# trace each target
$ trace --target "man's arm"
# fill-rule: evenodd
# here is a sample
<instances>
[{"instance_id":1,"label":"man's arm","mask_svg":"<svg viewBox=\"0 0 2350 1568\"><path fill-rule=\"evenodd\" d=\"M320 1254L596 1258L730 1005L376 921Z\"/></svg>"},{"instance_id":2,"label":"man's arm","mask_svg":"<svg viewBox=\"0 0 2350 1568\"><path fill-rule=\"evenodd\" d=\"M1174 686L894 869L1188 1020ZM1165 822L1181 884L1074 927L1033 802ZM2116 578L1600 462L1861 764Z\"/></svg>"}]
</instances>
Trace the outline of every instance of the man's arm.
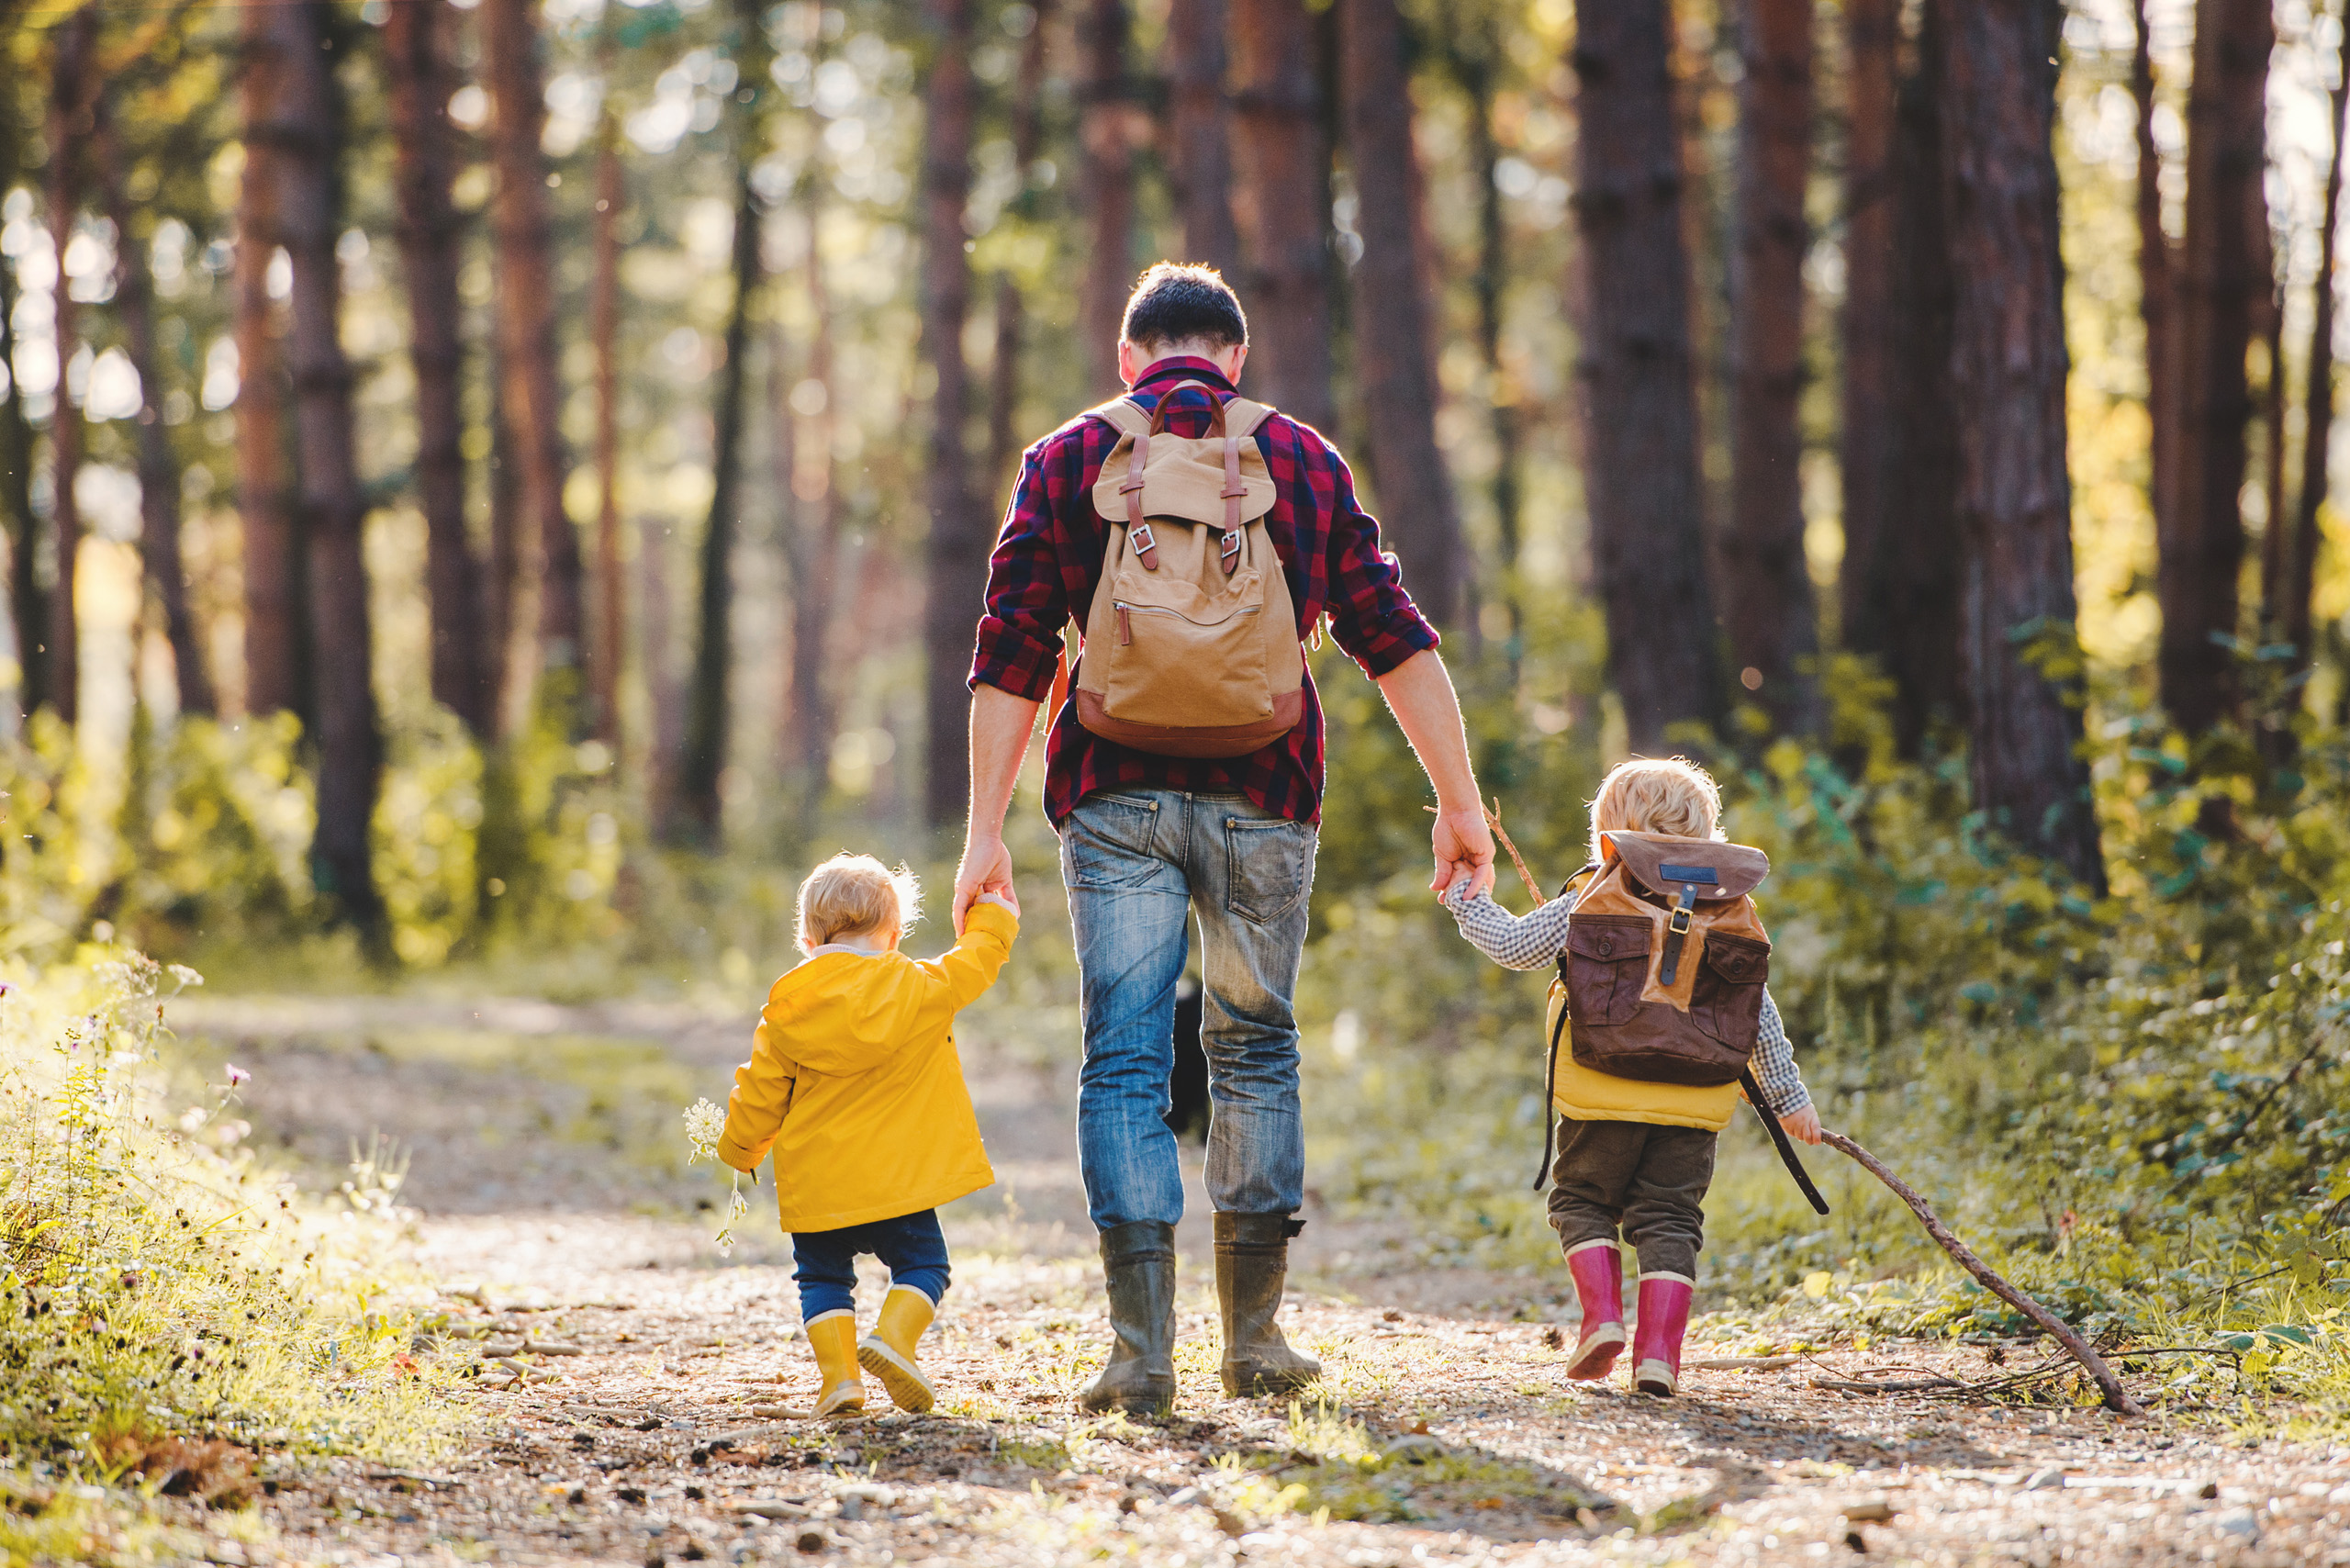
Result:
<instances>
[{"instance_id":1,"label":"man's arm","mask_svg":"<svg viewBox=\"0 0 2350 1568\"><path fill-rule=\"evenodd\" d=\"M970 801L966 843L955 883L951 918L958 936L962 935L969 905L984 892L1013 893L1012 859L1002 838L1002 828L1016 781L1029 745L1040 702L1024 699L988 684L973 687L969 723Z\"/></svg>"},{"instance_id":2,"label":"man's arm","mask_svg":"<svg viewBox=\"0 0 2350 1568\"><path fill-rule=\"evenodd\" d=\"M1467 880L1470 898L1491 889L1494 877L1494 845L1477 790L1458 700L1441 657L1434 649L1424 649L1375 679L1438 793L1437 820L1432 836L1434 872L1431 888L1441 896L1458 881Z\"/></svg>"}]
</instances>

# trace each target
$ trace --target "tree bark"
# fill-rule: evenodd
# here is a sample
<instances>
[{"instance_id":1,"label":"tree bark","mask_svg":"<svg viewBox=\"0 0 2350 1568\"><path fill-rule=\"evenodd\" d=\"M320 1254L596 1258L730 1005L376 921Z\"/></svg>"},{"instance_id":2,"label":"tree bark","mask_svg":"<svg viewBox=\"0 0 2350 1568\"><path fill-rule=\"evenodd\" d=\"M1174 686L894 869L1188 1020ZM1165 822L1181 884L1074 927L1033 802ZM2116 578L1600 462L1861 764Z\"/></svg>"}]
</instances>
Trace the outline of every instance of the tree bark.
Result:
<instances>
[{"instance_id":1,"label":"tree bark","mask_svg":"<svg viewBox=\"0 0 2350 1568\"><path fill-rule=\"evenodd\" d=\"M1126 60L1132 22L1125 0L1086 0L1078 20L1082 76L1080 86L1080 193L1087 220L1087 260L1080 287L1080 323L1090 397L1109 397L1119 389L1115 352L1125 304L1135 280L1132 249L1135 217L1135 182L1130 126L1133 90ZM933 230L934 241L946 231Z\"/></svg>"},{"instance_id":2,"label":"tree bark","mask_svg":"<svg viewBox=\"0 0 2350 1568\"><path fill-rule=\"evenodd\" d=\"M92 141L107 210L117 232L114 309L141 385L142 406L137 418L136 460L140 487L144 576L160 612L173 658L179 712L209 717L218 711L204 641L192 612L182 554L181 471L162 415L162 366L157 349L148 235L135 232L126 185L129 172L104 85L93 95Z\"/></svg>"},{"instance_id":3,"label":"tree bark","mask_svg":"<svg viewBox=\"0 0 2350 1568\"><path fill-rule=\"evenodd\" d=\"M2178 248L2163 228L2162 157L2154 135L2156 89L2145 0L2133 0L2133 46L2131 84L2136 114L2136 211L2149 428L2149 502L2160 539L2167 540L2177 522L2179 502L2177 468L2183 406L2179 372Z\"/></svg>"},{"instance_id":4,"label":"tree bark","mask_svg":"<svg viewBox=\"0 0 2350 1568\"><path fill-rule=\"evenodd\" d=\"M626 646L621 522L618 495L619 440L620 219L625 198L619 118L608 99L603 108L596 149L596 198L592 229L594 268L588 320L595 364L596 418L594 456L599 498L596 539L597 626L590 648L592 721L595 734L619 757L622 749L621 690Z\"/></svg>"},{"instance_id":5,"label":"tree bark","mask_svg":"<svg viewBox=\"0 0 2350 1568\"><path fill-rule=\"evenodd\" d=\"M1243 304L1251 318L1253 379L1260 396L1295 420L1325 431L1334 429L1330 353L1331 306L1326 226L1329 220L1328 158L1316 73L1317 30L1304 0L1232 0L1236 206L1245 268Z\"/></svg>"},{"instance_id":6,"label":"tree bark","mask_svg":"<svg viewBox=\"0 0 2350 1568\"><path fill-rule=\"evenodd\" d=\"M530 0L481 0L479 10L483 58L492 105L490 129L498 187L492 208L497 265L498 333L525 537L524 596L536 591L535 657L510 670L504 722L510 728L529 712L531 689L540 673L574 670L579 663L583 631L582 557L576 532L565 510L563 492L569 462L563 436L557 305L545 159L541 145L545 115L539 30ZM518 641L532 630L516 626Z\"/></svg>"},{"instance_id":7,"label":"tree bark","mask_svg":"<svg viewBox=\"0 0 2350 1568\"><path fill-rule=\"evenodd\" d=\"M2343 27L2336 82L2331 101L2330 142L2312 315L2306 357L2305 424L2298 496L2276 622L2280 639L2293 646L2292 666L2297 671L2308 667L2312 657L2312 599L2316 562L2321 542L2320 510L2330 493L2330 444L2334 409L2333 338L2337 310L2335 270L2344 162L2344 116L2350 104L2350 26Z\"/></svg>"},{"instance_id":8,"label":"tree bark","mask_svg":"<svg viewBox=\"0 0 2350 1568\"><path fill-rule=\"evenodd\" d=\"M674 803L680 823L707 846L719 843L722 826L722 775L726 767L732 727L733 552L740 532L744 492L743 457L752 308L761 284L761 209L751 176L762 150L763 102L767 66L757 0L737 0L733 48L749 101L737 97L732 106L736 184L732 262L735 295L727 322L715 420L714 487L701 548L696 644L678 790Z\"/></svg>"},{"instance_id":9,"label":"tree bark","mask_svg":"<svg viewBox=\"0 0 2350 1568\"><path fill-rule=\"evenodd\" d=\"M506 734L513 694L521 681L515 664L524 619L525 559L522 468L504 366L506 356L497 350L493 335L487 408L490 445L487 489L488 519L486 652L489 666L496 734Z\"/></svg>"},{"instance_id":10,"label":"tree bark","mask_svg":"<svg viewBox=\"0 0 2350 1568\"><path fill-rule=\"evenodd\" d=\"M1401 560L1416 600L1441 627L1458 628L1464 619L1467 566L1449 475L1435 432L1439 391L1434 358L1435 320L1424 281L1432 274L1425 251L1409 81L1397 0L1341 0L1343 93L1348 156L1359 197L1358 226L1365 247L1353 273L1357 319L1356 366L1371 434L1371 463L1385 536Z\"/></svg>"},{"instance_id":11,"label":"tree bark","mask_svg":"<svg viewBox=\"0 0 2350 1568\"><path fill-rule=\"evenodd\" d=\"M2182 284L2182 436L2177 455L2178 509L2160 533L2159 596L2163 617L2158 668L2163 700L2173 721L2190 734L2205 732L2233 711L2236 696L2231 648L2213 640L2236 636L2239 612L2238 574L2245 543L2238 498L2246 468L2246 427L2254 408L2244 362L2254 326L2273 283L2263 267L2265 220L2255 235L2265 171L2266 82L2274 33L2268 0L2197 0L2194 73L2188 98L2188 175Z\"/></svg>"},{"instance_id":12,"label":"tree bark","mask_svg":"<svg viewBox=\"0 0 2350 1568\"><path fill-rule=\"evenodd\" d=\"M1622 0L1583 9L1570 62L1577 80L1579 188L1573 199L1583 274L1581 386L1587 462L1585 480L1596 584L1609 635L1610 663L1634 752L1654 753L1669 745L1667 728L1683 722L1717 723L1720 713L1715 622L1705 566L1689 319L1689 262L1683 233L1683 184L1670 62L1669 14L1665 0Z\"/></svg>"},{"instance_id":13,"label":"tree bark","mask_svg":"<svg viewBox=\"0 0 2350 1568\"><path fill-rule=\"evenodd\" d=\"M1231 99L1227 88L1227 0L1186 0L1169 8L1166 49L1169 86L1169 166L1188 262L1210 265L1232 280L1239 278L1240 247L1232 202Z\"/></svg>"},{"instance_id":14,"label":"tree bark","mask_svg":"<svg viewBox=\"0 0 2350 1568\"><path fill-rule=\"evenodd\" d=\"M56 565L50 592L44 698L61 720L73 724L78 713L78 626L74 589L81 530L75 487L83 454L83 415L69 395L66 371L78 345L78 305L63 266L80 205L83 151L88 136L95 76L94 54L98 9L86 3L59 28L53 55L48 122L50 221L59 263L53 293L57 378L50 428L52 495L50 530Z\"/></svg>"},{"instance_id":15,"label":"tree bark","mask_svg":"<svg viewBox=\"0 0 2350 1568\"><path fill-rule=\"evenodd\" d=\"M39 666L46 632L46 607L36 568L39 528L31 499L36 438L25 410L25 395L11 368L6 403L0 406L0 505L5 507L10 558L9 599L17 652L18 714L8 716L12 733L18 733L19 718L38 709L40 700ZM16 365L17 343L13 323L20 292L14 258L0 254L0 364ZM13 185L23 172L23 127L14 113L0 118L0 184ZM18 26L28 0L14 0L0 11L0 26Z\"/></svg>"},{"instance_id":16,"label":"tree bark","mask_svg":"<svg viewBox=\"0 0 2350 1568\"><path fill-rule=\"evenodd\" d=\"M1501 155L1494 126L1502 43L1490 25L1475 38L1452 39L1451 64L1469 102L1468 129L1472 168L1479 193L1477 264L1472 284L1477 309L1477 342L1488 377L1487 412L1495 454L1491 487L1499 555L1499 588L1509 628L1505 651L1514 686L1523 650L1523 612L1517 578L1521 543L1523 432L1519 417L1518 388L1503 354L1505 300L1510 265L1503 196L1496 178Z\"/></svg>"},{"instance_id":17,"label":"tree bark","mask_svg":"<svg viewBox=\"0 0 2350 1568\"><path fill-rule=\"evenodd\" d=\"M810 236L806 284L813 324L806 375L827 392L824 406L810 419L807 439L793 438L788 485L795 503L789 562L793 586L792 629L793 647L787 769L800 778L810 801L821 794L828 767L834 722L827 679L827 655L836 593L842 510L834 474L833 335L829 297L821 253L814 241L821 224L821 182L810 177L802 182L801 197ZM790 428L794 410L782 403L778 417Z\"/></svg>"},{"instance_id":18,"label":"tree bark","mask_svg":"<svg viewBox=\"0 0 2350 1568\"><path fill-rule=\"evenodd\" d=\"M316 611L318 821L312 849L313 876L340 915L372 935L380 929L382 913L372 873L370 836L383 750L373 689L369 594L362 543L366 507L356 455L352 371L340 342L340 266L335 247L341 230L344 112L333 73L341 45L328 0L296 0L273 9L282 39L275 119L278 135L279 231L292 261L290 352L303 513L308 521L308 592Z\"/></svg>"},{"instance_id":19,"label":"tree bark","mask_svg":"<svg viewBox=\"0 0 2350 1568\"><path fill-rule=\"evenodd\" d=\"M1731 505L1719 545L1721 598L1730 650L1742 679L1783 733L1811 734L1818 727L1818 614L1806 556L1798 406L1804 377L1804 263L1809 241L1805 211L1812 102L1811 0L1739 0L1741 53L1736 236L1731 259L1733 398Z\"/></svg>"},{"instance_id":20,"label":"tree bark","mask_svg":"<svg viewBox=\"0 0 2350 1568\"><path fill-rule=\"evenodd\" d=\"M921 293L923 352L935 370L928 460L929 534L926 601L927 686L925 819L937 827L957 822L966 809L968 774L966 681L990 540L985 514L971 494L965 436L969 385L961 340L968 305L969 278L963 219L970 187L969 156L975 107L968 58L972 31L971 0L927 0L933 53L924 86L925 116L922 184L924 244ZM1099 343L1098 324L1088 316L1089 344ZM1101 0L1097 0L1094 48L1099 48ZM1094 212L1096 242L1102 241L1102 212Z\"/></svg>"},{"instance_id":21,"label":"tree bark","mask_svg":"<svg viewBox=\"0 0 2350 1568\"><path fill-rule=\"evenodd\" d=\"M1007 270L997 277L989 406L989 481L994 487L1008 485L1019 450L1018 408L1025 322L1025 303L1017 279ZM1038 195L1032 176L1042 149L1042 106L1046 87L1046 39L1052 0L1041 0L1032 7L1034 18L1023 47L1016 94L1012 108L1014 162L1021 184L1007 207L1010 217L1024 224L1035 219ZM821 293L813 248L817 210L811 196L810 213L811 299Z\"/></svg>"},{"instance_id":22,"label":"tree bark","mask_svg":"<svg viewBox=\"0 0 2350 1568\"><path fill-rule=\"evenodd\" d=\"M286 442L285 366L277 312L268 291L268 274L278 246L278 146L275 115L286 67L272 6L248 6L240 11L245 159L239 200L233 286L240 381L235 406L244 603L245 711L256 717L290 710L309 716L302 531L294 510Z\"/></svg>"},{"instance_id":23,"label":"tree bark","mask_svg":"<svg viewBox=\"0 0 2350 1568\"><path fill-rule=\"evenodd\" d=\"M1963 643L1969 691L1975 804L2010 841L2101 891L2105 885L2087 764L2080 756L2081 711L2044 666L2045 656L2077 658L2066 431L2067 354L2064 330L2058 179L2053 150L2058 0L1927 0L1943 25L1939 79L1949 241L1955 284L1952 368L1958 409L1958 512L1964 555Z\"/></svg>"},{"instance_id":24,"label":"tree bark","mask_svg":"<svg viewBox=\"0 0 2350 1568\"><path fill-rule=\"evenodd\" d=\"M417 492L427 527L426 577L431 613L431 682L433 698L458 716L475 738L487 740L496 730L496 696L485 639L488 627L482 570L468 532L463 420L460 269L461 221L451 195L457 157L445 107L453 89L447 29L454 14L444 0L391 0L383 29L394 155L398 240L410 311L410 354L417 384Z\"/></svg>"},{"instance_id":25,"label":"tree bark","mask_svg":"<svg viewBox=\"0 0 2350 1568\"><path fill-rule=\"evenodd\" d=\"M1959 663L1961 552L1954 498L1959 478L1951 348L1954 294L1941 169L1942 139L1936 91L1941 49L1941 10L1930 6L1921 13L1916 68L1897 85L1889 166L1892 251L1875 285L1887 312L1881 346L1873 350L1848 337L1847 359L1878 353L1886 369L1885 409L1870 411L1871 425L1848 428L1848 440L1885 441L1885 449L1863 461L1879 478L1874 511L1849 529L1842 578L1845 646L1875 658L1896 686L1891 717L1897 755L1916 759L1937 723L1959 720L1965 711L1965 689ZM1848 290L1862 290L1857 256L1848 262Z\"/></svg>"},{"instance_id":26,"label":"tree bark","mask_svg":"<svg viewBox=\"0 0 2350 1568\"><path fill-rule=\"evenodd\" d=\"M1891 501L1897 481L1895 398L1903 367L1895 352L1898 197L1894 174L1899 88L1900 0L1847 0L1844 9L1846 49L1845 293L1841 319L1841 478L1844 551L1839 579L1841 639L1849 651L1883 655L1885 628L1876 600L1882 587L1873 579L1876 557L1903 524Z\"/></svg>"}]
</instances>

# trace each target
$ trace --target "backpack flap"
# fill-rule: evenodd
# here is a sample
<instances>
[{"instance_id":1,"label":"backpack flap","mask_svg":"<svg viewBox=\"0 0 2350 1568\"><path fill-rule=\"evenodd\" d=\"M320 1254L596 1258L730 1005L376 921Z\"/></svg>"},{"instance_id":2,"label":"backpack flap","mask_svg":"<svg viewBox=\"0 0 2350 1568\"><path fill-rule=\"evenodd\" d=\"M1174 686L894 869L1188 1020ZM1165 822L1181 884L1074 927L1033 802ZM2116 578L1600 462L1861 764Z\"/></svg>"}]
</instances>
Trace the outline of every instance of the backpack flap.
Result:
<instances>
[{"instance_id":1,"label":"backpack flap","mask_svg":"<svg viewBox=\"0 0 2350 1568\"><path fill-rule=\"evenodd\" d=\"M1250 437L1273 409L1237 397L1214 407L1207 433L1199 439L1172 435L1163 429L1174 392L1201 383L1182 383L1159 398L1157 411L1147 413L1131 399L1120 398L1091 411L1121 431L1121 439L1104 461L1090 497L1098 514L1112 522L1125 521L1137 561L1147 570L1157 570L1157 546L1148 520L1164 519L1219 528L1223 535L1220 552L1227 574L1239 566L1242 525L1263 518L1272 508L1276 494L1262 452Z\"/></svg>"}]
</instances>

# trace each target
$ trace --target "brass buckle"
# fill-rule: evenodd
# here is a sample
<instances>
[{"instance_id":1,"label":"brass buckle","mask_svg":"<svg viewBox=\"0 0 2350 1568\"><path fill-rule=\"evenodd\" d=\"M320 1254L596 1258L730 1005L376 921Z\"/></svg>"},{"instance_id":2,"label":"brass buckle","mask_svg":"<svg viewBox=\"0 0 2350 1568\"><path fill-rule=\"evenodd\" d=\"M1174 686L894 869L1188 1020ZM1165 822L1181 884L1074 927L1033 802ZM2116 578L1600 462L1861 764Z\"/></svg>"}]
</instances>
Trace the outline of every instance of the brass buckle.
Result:
<instances>
[{"instance_id":1,"label":"brass buckle","mask_svg":"<svg viewBox=\"0 0 2350 1568\"><path fill-rule=\"evenodd\" d=\"M1692 912L1687 906L1673 909L1668 924L1669 931L1674 935L1685 935L1691 928Z\"/></svg>"}]
</instances>

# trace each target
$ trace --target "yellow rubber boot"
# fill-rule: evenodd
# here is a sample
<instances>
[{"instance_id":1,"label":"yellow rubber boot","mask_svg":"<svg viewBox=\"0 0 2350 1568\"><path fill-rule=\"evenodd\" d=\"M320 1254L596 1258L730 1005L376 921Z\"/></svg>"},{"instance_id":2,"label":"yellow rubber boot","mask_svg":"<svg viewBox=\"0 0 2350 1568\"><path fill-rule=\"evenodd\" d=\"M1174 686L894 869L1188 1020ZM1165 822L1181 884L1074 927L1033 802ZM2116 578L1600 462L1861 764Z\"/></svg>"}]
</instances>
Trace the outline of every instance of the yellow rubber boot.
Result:
<instances>
[{"instance_id":1,"label":"yellow rubber boot","mask_svg":"<svg viewBox=\"0 0 2350 1568\"><path fill-rule=\"evenodd\" d=\"M874 1331L859 1343L856 1355L862 1365L878 1378L895 1405L901 1410L916 1413L929 1411L935 1403L934 1390L916 1366L916 1345L934 1316L934 1305L923 1293L910 1286L893 1286L885 1297Z\"/></svg>"},{"instance_id":2,"label":"yellow rubber boot","mask_svg":"<svg viewBox=\"0 0 2350 1568\"><path fill-rule=\"evenodd\" d=\"M815 1409L819 1417L861 1413L865 1405L865 1391L859 1375L856 1317L852 1312L837 1311L822 1315L803 1327L822 1379Z\"/></svg>"}]
</instances>

